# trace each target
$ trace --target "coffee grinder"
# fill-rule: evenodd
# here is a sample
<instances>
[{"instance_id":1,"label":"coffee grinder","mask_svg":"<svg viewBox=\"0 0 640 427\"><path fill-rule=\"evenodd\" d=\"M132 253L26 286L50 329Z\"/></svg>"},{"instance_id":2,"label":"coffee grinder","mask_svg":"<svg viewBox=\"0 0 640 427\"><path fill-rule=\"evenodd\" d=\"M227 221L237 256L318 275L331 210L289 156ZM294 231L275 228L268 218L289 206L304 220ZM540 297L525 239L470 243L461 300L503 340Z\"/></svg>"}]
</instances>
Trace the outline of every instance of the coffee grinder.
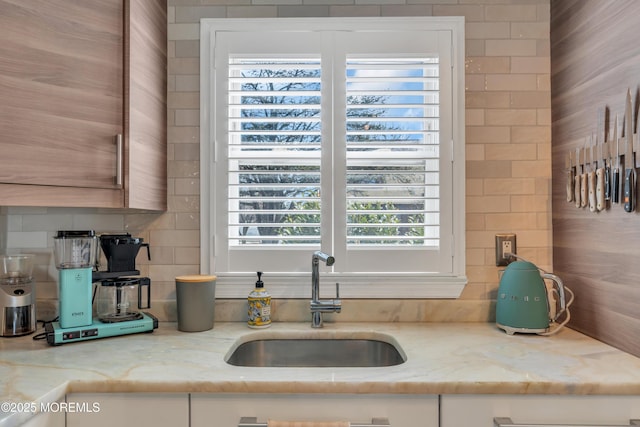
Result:
<instances>
[{"instance_id":1,"label":"coffee grinder","mask_svg":"<svg viewBox=\"0 0 640 427\"><path fill-rule=\"evenodd\" d=\"M96 238L94 231L78 231L72 232L60 231L56 237L56 264L60 271L60 321L46 324L45 328L47 343L54 345L145 332L151 332L158 327L158 320L152 315L137 309L150 308L150 279L146 277L135 277L141 274L135 267L135 259L140 249L145 246L150 260L149 245L140 238L134 238L129 233L121 234L104 234ZM82 249L74 252L85 254L85 250L94 255L88 259L92 262L89 271L89 286L86 285L85 267L67 260L73 252L68 249L74 245ZM101 272L98 254L98 242L107 260L107 270ZM85 311L91 314L88 324L75 318ZM97 293L97 316L93 316L93 303ZM74 273L64 270L82 270ZM57 240L76 240L76 242L64 241ZM147 289L144 296L142 289ZM88 288L88 300L86 293Z\"/></svg>"},{"instance_id":2,"label":"coffee grinder","mask_svg":"<svg viewBox=\"0 0 640 427\"><path fill-rule=\"evenodd\" d=\"M27 335L33 333L36 329L36 308L35 283L32 276L34 255L30 254L20 254L16 255L0 255L0 337L11 337Z\"/></svg>"}]
</instances>

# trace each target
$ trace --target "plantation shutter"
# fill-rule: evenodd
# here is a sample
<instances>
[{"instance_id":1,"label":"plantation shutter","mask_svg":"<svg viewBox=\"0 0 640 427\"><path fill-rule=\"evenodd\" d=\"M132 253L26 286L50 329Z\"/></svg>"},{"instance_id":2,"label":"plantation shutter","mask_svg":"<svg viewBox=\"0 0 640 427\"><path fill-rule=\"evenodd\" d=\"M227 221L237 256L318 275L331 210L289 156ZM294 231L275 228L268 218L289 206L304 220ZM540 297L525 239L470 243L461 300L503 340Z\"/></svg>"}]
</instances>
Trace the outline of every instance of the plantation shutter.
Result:
<instances>
[{"instance_id":1,"label":"plantation shutter","mask_svg":"<svg viewBox=\"0 0 640 427\"><path fill-rule=\"evenodd\" d=\"M302 272L308 270L308 248L320 247L320 214L321 204L320 196L323 113L322 38L320 34L304 32L293 37L285 32L258 32L219 32L214 39L216 76L214 97L217 102L215 135L216 141L216 234L215 239L217 272L228 272L233 275L259 271L272 272Z\"/></svg>"},{"instance_id":2,"label":"plantation shutter","mask_svg":"<svg viewBox=\"0 0 640 427\"><path fill-rule=\"evenodd\" d=\"M391 248L401 246L427 246L437 248L439 243L439 65L437 56L429 58L347 58L346 90L347 212L347 246L382 246Z\"/></svg>"},{"instance_id":3,"label":"plantation shutter","mask_svg":"<svg viewBox=\"0 0 640 427\"><path fill-rule=\"evenodd\" d=\"M337 86L336 103L344 103L343 118L335 127L336 152L344 152L344 160L335 164L334 177L344 180L335 187L345 189L335 207L338 212L336 230L345 230L337 253L348 262L347 272L433 272L452 271L451 221L452 211L451 180L452 176L451 129L451 103L443 100L450 96L451 80L450 34L446 32L389 31L376 34L362 33L339 35L336 42L342 59L340 74L344 82Z\"/></svg>"},{"instance_id":4,"label":"plantation shutter","mask_svg":"<svg viewBox=\"0 0 640 427\"><path fill-rule=\"evenodd\" d=\"M229 190L228 203L229 246L320 245L320 203L321 105L321 79L320 58L285 59L263 57L259 58L231 58L229 62L228 159Z\"/></svg>"}]
</instances>

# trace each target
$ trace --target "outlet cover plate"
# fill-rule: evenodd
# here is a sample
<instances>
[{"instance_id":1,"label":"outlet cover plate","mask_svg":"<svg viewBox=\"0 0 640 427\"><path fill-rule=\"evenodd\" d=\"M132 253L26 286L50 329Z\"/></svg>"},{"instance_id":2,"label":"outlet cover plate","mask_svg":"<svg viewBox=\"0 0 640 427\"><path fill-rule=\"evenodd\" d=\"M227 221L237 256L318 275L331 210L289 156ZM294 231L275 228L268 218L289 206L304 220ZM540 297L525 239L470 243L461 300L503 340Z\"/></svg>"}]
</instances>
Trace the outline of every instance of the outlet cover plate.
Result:
<instances>
[{"instance_id":1,"label":"outlet cover plate","mask_svg":"<svg viewBox=\"0 0 640 427\"><path fill-rule=\"evenodd\" d=\"M495 239L496 261L496 266L506 266L515 259L512 257L503 257L503 246L511 245L510 253L517 254L516 241L516 235L512 233L506 233L504 234L496 234Z\"/></svg>"}]
</instances>

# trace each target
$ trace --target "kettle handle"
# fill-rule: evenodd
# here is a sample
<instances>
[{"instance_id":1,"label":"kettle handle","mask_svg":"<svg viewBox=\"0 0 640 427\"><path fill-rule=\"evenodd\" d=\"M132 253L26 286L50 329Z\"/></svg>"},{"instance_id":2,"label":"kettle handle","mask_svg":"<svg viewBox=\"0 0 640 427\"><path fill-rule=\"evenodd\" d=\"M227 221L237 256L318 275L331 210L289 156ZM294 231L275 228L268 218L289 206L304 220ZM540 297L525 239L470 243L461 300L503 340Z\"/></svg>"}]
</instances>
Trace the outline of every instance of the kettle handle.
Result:
<instances>
[{"instance_id":1,"label":"kettle handle","mask_svg":"<svg viewBox=\"0 0 640 427\"><path fill-rule=\"evenodd\" d=\"M546 273L542 273L542 277L553 281L558 291L559 296L560 300L560 310L556 314L554 320L556 320L561 314L565 312L566 308L566 301L563 281L557 276L553 274L544 272Z\"/></svg>"}]
</instances>

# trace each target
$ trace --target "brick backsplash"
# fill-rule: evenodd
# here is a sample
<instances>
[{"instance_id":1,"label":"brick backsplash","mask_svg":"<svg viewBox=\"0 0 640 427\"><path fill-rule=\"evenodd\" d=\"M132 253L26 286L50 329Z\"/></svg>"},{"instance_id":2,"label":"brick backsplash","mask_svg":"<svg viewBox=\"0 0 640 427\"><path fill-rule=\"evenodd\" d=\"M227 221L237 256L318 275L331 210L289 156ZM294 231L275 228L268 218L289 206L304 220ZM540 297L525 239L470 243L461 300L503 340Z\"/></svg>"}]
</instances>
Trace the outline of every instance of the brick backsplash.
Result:
<instances>
[{"instance_id":1,"label":"brick backsplash","mask_svg":"<svg viewBox=\"0 0 640 427\"><path fill-rule=\"evenodd\" d=\"M175 289L172 278L179 274L198 273L199 266L199 18L239 18L274 17L465 15L466 19L466 42L467 268L469 282L459 302L461 307L477 307L473 310L462 309L452 317L452 302L447 302L442 320L488 320L498 282L498 270L494 263L494 234L502 232L516 232L519 253L547 269L551 264L551 209L550 205L551 157L549 29L549 0L169 0L168 17L168 136L169 210L165 213L97 209L5 208L0 209L0 246L11 252L26 251L38 254L38 295L45 309L55 310L56 274L51 254L55 229L93 228L99 231L128 231L151 243L152 262L141 256L137 260L143 272L153 278L152 292L156 314L171 321L175 315ZM239 320L243 309L226 310L222 308L216 318L229 314L229 320Z\"/></svg>"}]
</instances>

